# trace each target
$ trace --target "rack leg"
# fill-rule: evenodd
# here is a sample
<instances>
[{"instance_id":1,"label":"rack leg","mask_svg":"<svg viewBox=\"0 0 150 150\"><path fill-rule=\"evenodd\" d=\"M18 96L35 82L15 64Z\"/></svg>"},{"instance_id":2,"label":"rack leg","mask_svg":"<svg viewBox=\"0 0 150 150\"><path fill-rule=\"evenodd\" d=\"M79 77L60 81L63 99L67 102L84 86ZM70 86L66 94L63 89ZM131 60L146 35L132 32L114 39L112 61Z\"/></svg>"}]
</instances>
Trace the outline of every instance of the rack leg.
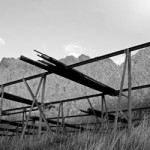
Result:
<instances>
[{"instance_id":1,"label":"rack leg","mask_svg":"<svg viewBox=\"0 0 150 150\"><path fill-rule=\"evenodd\" d=\"M43 83L42 91L41 102L41 108L43 112L44 110L44 104L45 92L46 80L46 76L44 76ZM42 114L40 113L39 125L38 136L39 137L41 137L42 121Z\"/></svg>"},{"instance_id":2,"label":"rack leg","mask_svg":"<svg viewBox=\"0 0 150 150\"><path fill-rule=\"evenodd\" d=\"M115 119L114 126L114 130L116 130L118 125L118 118L120 106L121 101L122 97L122 92L125 78L126 67L128 58L127 53L126 51L126 58L125 59L123 71L122 78L120 86L119 99L118 97L117 107Z\"/></svg>"},{"instance_id":3,"label":"rack leg","mask_svg":"<svg viewBox=\"0 0 150 150\"><path fill-rule=\"evenodd\" d=\"M1 94L2 92L1 96L0 109L0 124L1 122L2 113L3 107L3 102L4 92L4 88L2 84L1 89Z\"/></svg>"}]
</instances>

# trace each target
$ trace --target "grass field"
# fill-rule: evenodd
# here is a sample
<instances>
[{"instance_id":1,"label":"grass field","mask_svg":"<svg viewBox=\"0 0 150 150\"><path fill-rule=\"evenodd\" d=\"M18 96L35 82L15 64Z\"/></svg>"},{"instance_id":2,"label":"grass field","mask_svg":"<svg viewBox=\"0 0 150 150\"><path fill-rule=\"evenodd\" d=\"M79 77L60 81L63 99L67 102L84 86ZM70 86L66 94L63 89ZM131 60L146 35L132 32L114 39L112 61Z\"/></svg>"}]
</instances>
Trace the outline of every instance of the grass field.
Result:
<instances>
[{"instance_id":1,"label":"grass field","mask_svg":"<svg viewBox=\"0 0 150 150\"><path fill-rule=\"evenodd\" d=\"M48 134L44 135L40 138L34 137L27 138L20 142L19 137L13 138L12 140L8 140L10 139L6 137L1 137L0 142L0 150L149 150L150 148L150 122L146 120L145 120L140 123L140 125L136 127L132 127L131 132L129 134L127 130L117 131L112 131L108 130L107 132L103 133L100 131L86 131L81 133L77 133L68 135L54 135Z\"/></svg>"}]
</instances>

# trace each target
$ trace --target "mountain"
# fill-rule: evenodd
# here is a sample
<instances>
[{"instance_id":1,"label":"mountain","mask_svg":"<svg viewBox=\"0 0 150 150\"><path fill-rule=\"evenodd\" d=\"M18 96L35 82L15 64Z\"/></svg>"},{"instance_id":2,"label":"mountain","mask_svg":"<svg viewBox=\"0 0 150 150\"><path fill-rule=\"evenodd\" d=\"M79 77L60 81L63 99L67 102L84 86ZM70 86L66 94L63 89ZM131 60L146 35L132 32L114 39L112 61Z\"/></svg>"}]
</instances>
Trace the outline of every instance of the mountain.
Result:
<instances>
[{"instance_id":1,"label":"mountain","mask_svg":"<svg viewBox=\"0 0 150 150\"><path fill-rule=\"evenodd\" d=\"M47 76L46 88L45 101L46 102L61 100L69 98L73 98L76 97L99 93L96 91L90 89L79 84L59 76L54 74L52 74ZM99 81L116 89L119 89L121 77L122 76L123 64L119 66L114 63L111 59L107 59L99 61L93 63L74 68L74 69L78 70L87 75ZM45 71L36 67L21 61L19 59L9 58L3 58L0 64L0 82L1 84L26 77L40 73L45 72ZM146 48L139 51L139 52L132 56L132 86L136 86L150 83L150 65L149 67L150 61L150 48ZM86 110L89 106L87 100L80 100L82 101L70 102L64 104L65 111L65 115L71 115L80 113L79 109L83 109ZM20 84L13 85L5 88L5 91L19 96L32 99L31 97L24 84L25 83L18 83ZM144 89L132 92L132 97L135 104L137 104L149 101L150 93L149 89ZM59 60L67 65L68 65L90 59L90 57L83 54L76 58L73 56L68 56L65 58ZM5 99L4 104L5 109L17 107L24 106L23 104L12 102ZM39 82L39 79L35 79L28 82L29 84L34 93L35 93L37 86ZM90 99L94 108L100 109L100 97L96 98ZM116 97L114 98L107 96L106 99L110 109L114 108ZM48 116L57 116L58 110L58 104L55 109L48 112L47 113ZM124 88L128 87L127 86L127 75L126 75ZM122 103L126 105L126 99L123 99ZM38 99L40 102L41 98L41 94L39 94Z\"/></svg>"},{"instance_id":2,"label":"mountain","mask_svg":"<svg viewBox=\"0 0 150 150\"><path fill-rule=\"evenodd\" d=\"M98 92L93 90L92 90L79 84L64 78L57 75L52 74L48 76L47 77L46 89L45 100L46 102L55 101L69 98L73 98L79 96L84 96L86 92L86 94L93 94ZM1 84L16 80L17 79L25 78L25 77L44 72L44 70L42 70L29 64L23 62L18 59L10 58L3 58L0 64L0 71L2 72L0 76L0 82ZM110 59L105 59L107 60L100 61L86 65L76 68L74 68L97 80L106 84L107 84L108 80L111 76L118 66ZM30 95L25 86L22 82L18 84L6 87L5 90L6 92L14 94L22 97L29 98L31 99ZM82 101L66 103L64 104L66 109L66 114L72 114L78 110L76 110L77 105L80 105L80 108L84 109L86 105L88 108L88 104L86 100ZM66 64L67 65L90 59L91 58L85 55L82 55L77 58L73 56L67 56L66 58L59 60L62 62ZM4 104L5 104L5 108L19 107L23 105L19 103L16 103L6 100ZM34 92L35 93L39 80L40 79L35 79L28 82ZM38 95L38 99L40 100L41 95Z\"/></svg>"},{"instance_id":3,"label":"mountain","mask_svg":"<svg viewBox=\"0 0 150 150\"><path fill-rule=\"evenodd\" d=\"M150 64L150 47L138 51L135 55L132 56L131 64L131 68L132 86L135 87L133 86L138 86L148 84L150 84ZM109 80L108 83L108 85L116 89L119 89L120 85L120 83L122 75L123 65L125 64L121 64L113 74ZM146 89L142 89L134 91L132 91L132 98L135 105L135 103L144 102L144 100L150 97L150 89L148 88ZM127 70L126 72L125 80L124 84L124 88L127 88L128 83L127 74Z\"/></svg>"}]
</instances>

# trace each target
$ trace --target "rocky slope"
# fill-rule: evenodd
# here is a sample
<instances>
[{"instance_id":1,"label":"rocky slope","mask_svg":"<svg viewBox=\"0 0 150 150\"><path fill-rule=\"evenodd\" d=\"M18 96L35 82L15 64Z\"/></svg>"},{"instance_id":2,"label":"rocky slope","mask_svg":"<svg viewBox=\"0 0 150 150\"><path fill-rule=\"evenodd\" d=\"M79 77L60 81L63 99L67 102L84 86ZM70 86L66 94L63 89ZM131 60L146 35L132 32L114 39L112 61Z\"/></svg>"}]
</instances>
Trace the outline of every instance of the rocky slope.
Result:
<instances>
[{"instance_id":1,"label":"rocky slope","mask_svg":"<svg viewBox=\"0 0 150 150\"><path fill-rule=\"evenodd\" d=\"M146 48L146 49L141 50L136 53L136 54L132 56L132 61L131 65L132 73L131 71L132 81L132 86L138 86L143 85L150 84L150 52L150 48ZM132 91L132 99L134 100L134 104L137 103L144 102L145 100L146 99L150 97L150 89L148 88L146 89L142 89L134 91ZM121 66L117 68L117 69L113 74L109 80L108 85L116 89L119 89L122 73L124 63ZM127 72L125 78L124 88L127 88L128 83L127 76Z\"/></svg>"},{"instance_id":2,"label":"rocky slope","mask_svg":"<svg viewBox=\"0 0 150 150\"><path fill-rule=\"evenodd\" d=\"M98 92L93 90L92 90L81 85L59 76L52 74L48 76L47 77L46 89L45 100L47 102L60 100L68 98L73 98L79 96L83 96L86 94L93 94ZM40 73L45 71L38 68L23 62L18 59L10 58L3 58L0 64L0 69L1 73L0 78L0 84L4 83L36 74ZM106 84L107 84L108 80L116 69L117 69L117 65L111 60L109 59L105 59L107 60L100 61L90 64L76 68L75 69L79 70L89 76L97 80ZM67 115L71 115L75 113L80 113L78 109L79 105L81 109L85 109L89 107L89 106L86 100L83 101L65 103L65 114ZM30 95L25 86L23 83L18 83L20 84L13 85L5 88L5 91L22 97L29 98L31 99ZM85 55L82 55L77 58L76 58L72 56L67 56L66 58L59 60L61 61L67 65L75 63L89 59L91 57L89 57ZM5 108L10 108L22 106L22 104L18 103L10 102L12 101L5 100ZM33 80L28 82L31 87L31 89L35 92L36 89L39 81L39 79L35 79ZM39 93L38 98L40 101L41 95ZM55 110L54 112L51 112L51 114L55 114ZM96 104L96 99L94 104ZM56 111L58 110L56 107Z\"/></svg>"}]
</instances>

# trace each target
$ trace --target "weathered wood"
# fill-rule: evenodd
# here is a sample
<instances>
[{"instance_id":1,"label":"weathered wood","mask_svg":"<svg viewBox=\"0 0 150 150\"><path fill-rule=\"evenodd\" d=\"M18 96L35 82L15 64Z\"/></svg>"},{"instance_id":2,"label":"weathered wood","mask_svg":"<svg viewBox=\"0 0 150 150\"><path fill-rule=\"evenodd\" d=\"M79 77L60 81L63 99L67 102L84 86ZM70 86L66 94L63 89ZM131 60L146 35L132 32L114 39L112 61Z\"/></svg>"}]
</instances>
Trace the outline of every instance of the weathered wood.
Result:
<instances>
[{"instance_id":1,"label":"weathered wood","mask_svg":"<svg viewBox=\"0 0 150 150\"><path fill-rule=\"evenodd\" d=\"M56 132L58 135L59 128L59 124L60 116L61 108L61 104L60 102L59 107L57 119L57 123Z\"/></svg>"},{"instance_id":2,"label":"weathered wood","mask_svg":"<svg viewBox=\"0 0 150 150\"><path fill-rule=\"evenodd\" d=\"M102 125L101 123L102 130L104 126L104 115L103 117L104 111L104 98L102 94L101 103L101 110L102 116L101 114L102 121Z\"/></svg>"},{"instance_id":3,"label":"weathered wood","mask_svg":"<svg viewBox=\"0 0 150 150\"><path fill-rule=\"evenodd\" d=\"M27 99L22 97L11 94L10 94L6 92L4 92L3 98L9 100L16 102L23 103L23 104L32 105L32 100ZM2 93L0 93L0 96L2 96ZM16 107L16 109L17 109L17 108Z\"/></svg>"},{"instance_id":4,"label":"weathered wood","mask_svg":"<svg viewBox=\"0 0 150 150\"><path fill-rule=\"evenodd\" d=\"M108 126L108 112L107 105L105 97L105 95L103 95L102 98L104 102L105 108L106 119L106 123Z\"/></svg>"},{"instance_id":5,"label":"weathered wood","mask_svg":"<svg viewBox=\"0 0 150 150\"><path fill-rule=\"evenodd\" d=\"M128 129L130 134L132 124L131 123L132 120L131 115L132 115L131 112L132 106L131 108L132 103L131 99L132 101L131 96L131 85L132 87L131 83L132 85L131 80L131 52L129 52L129 49L127 53L128 57Z\"/></svg>"},{"instance_id":6,"label":"weathered wood","mask_svg":"<svg viewBox=\"0 0 150 150\"><path fill-rule=\"evenodd\" d=\"M1 124L1 120L3 108L3 104L4 92L4 88L2 84L1 89L1 94L2 92L1 96L0 109L0 122Z\"/></svg>"},{"instance_id":7,"label":"weathered wood","mask_svg":"<svg viewBox=\"0 0 150 150\"><path fill-rule=\"evenodd\" d=\"M30 64L38 67L42 69L44 69L52 73L54 73L58 75L73 81L85 86L86 86L93 89L98 91L103 92L106 94L114 96L117 96L116 90L100 82L99 82L92 78L76 70L72 69L66 69L51 65L52 64L47 65L37 62L28 58L24 56L21 56L20 59L21 60Z\"/></svg>"},{"instance_id":8,"label":"weathered wood","mask_svg":"<svg viewBox=\"0 0 150 150\"><path fill-rule=\"evenodd\" d=\"M111 57L116 56L122 54L124 54L124 50L120 50L120 51L113 52L102 56L97 57L83 61L75 64L70 65L68 68L72 68L84 65L90 63L105 59ZM128 48L125 49L129 49L130 52L133 51L147 47L149 47L150 46L150 42L149 42L142 44Z\"/></svg>"},{"instance_id":9,"label":"weathered wood","mask_svg":"<svg viewBox=\"0 0 150 150\"><path fill-rule=\"evenodd\" d=\"M64 114L63 103L61 103L61 109L62 121L62 132L66 131L65 130L65 118Z\"/></svg>"},{"instance_id":10,"label":"weathered wood","mask_svg":"<svg viewBox=\"0 0 150 150\"><path fill-rule=\"evenodd\" d=\"M72 101L76 101L84 99L86 99L86 97L90 97L89 98L101 96L104 94L102 93L98 94L96 94L80 97L74 98L63 100L57 101L45 103L45 106L53 104L57 104L61 102L60 101L64 102L63 103ZM16 108L5 110L2 111L2 115L4 114L9 115L18 114L23 112L23 111L11 113L12 112L8 113L10 111L14 111L19 110L25 108L30 108L30 106L25 106L27 107L22 107ZM149 88L150 86L150 84L146 84L146 85L137 86L130 88L133 90L131 91L140 89ZM121 91L124 92L128 91L128 88L126 88ZM149 107L145 107L143 108L138 108L141 109L149 109ZM35 108L33 110L35 111L39 109ZM118 93L120 90L117 90ZM4 94L5 96L5 91ZM28 109L27 112L29 111ZM36 107L35 105L34 107ZM136 107L135 109L137 109Z\"/></svg>"},{"instance_id":11,"label":"weathered wood","mask_svg":"<svg viewBox=\"0 0 150 150\"><path fill-rule=\"evenodd\" d=\"M125 78L126 67L128 58L127 53L126 56L124 64L123 72L121 81L120 86L119 97L117 103L116 115L114 125L114 130L118 129L117 128L118 122L118 118L120 107L120 105L122 97L122 92Z\"/></svg>"},{"instance_id":12,"label":"weathered wood","mask_svg":"<svg viewBox=\"0 0 150 150\"><path fill-rule=\"evenodd\" d=\"M44 76L43 83L42 91L41 102L41 108L44 113L44 106L45 92L46 80L46 76ZM39 125L38 136L41 137L42 121L42 115L40 111L40 116Z\"/></svg>"}]
</instances>

